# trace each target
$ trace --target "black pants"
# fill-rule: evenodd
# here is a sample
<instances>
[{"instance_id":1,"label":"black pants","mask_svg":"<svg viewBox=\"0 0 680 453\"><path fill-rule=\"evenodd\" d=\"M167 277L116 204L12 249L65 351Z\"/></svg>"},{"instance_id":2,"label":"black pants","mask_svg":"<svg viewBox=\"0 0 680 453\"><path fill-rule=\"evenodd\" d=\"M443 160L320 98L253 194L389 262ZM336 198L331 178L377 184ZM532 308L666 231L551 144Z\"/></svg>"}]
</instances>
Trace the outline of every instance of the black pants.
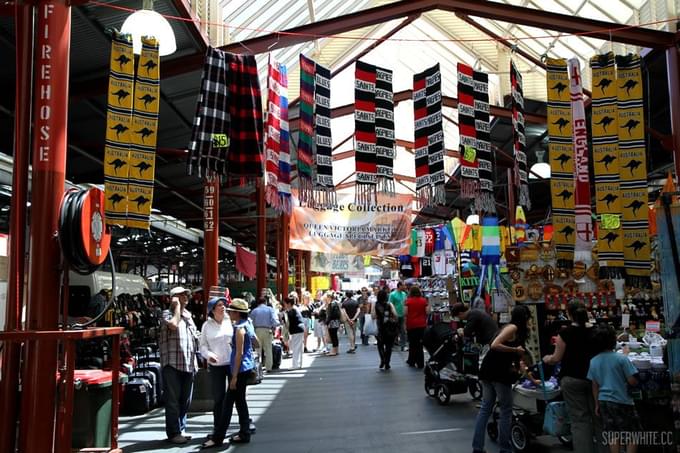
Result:
<instances>
[{"instance_id":1,"label":"black pants","mask_svg":"<svg viewBox=\"0 0 680 453\"><path fill-rule=\"evenodd\" d=\"M377 338L377 342L378 350L381 361L385 366L389 366L391 358L392 353L392 349L396 336L391 334L379 331Z\"/></svg>"},{"instance_id":2,"label":"black pants","mask_svg":"<svg viewBox=\"0 0 680 453\"><path fill-rule=\"evenodd\" d=\"M424 355L422 341L425 328L415 328L411 329L408 329L407 333L409 345L409 350L407 364L421 368L424 368Z\"/></svg>"},{"instance_id":3,"label":"black pants","mask_svg":"<svg viewBox=\"0 0 680 453\"><path fill-rule=\"evenodd\" d=\"M209 375L210 377L212 394L214 402L213 407L213 414L214 424L213 433L217 430L222 411L228 383L227 382L230 369L229 365L219 366L215 366L209 365Z\"/></svg>"},{"instance_id":4,"label":"black pants","mask_svg":"<svg viewBox=\"0 0 680 453\"><path fill-rule=\"evenodd\" d=\"M218 425L215 430L213 440L218 443L223 441L231 422L231 418L234 406L236 407L239 419L239 436L243 439L250 440L249 419L249 412L246 400L247 377L250 372L243 372L238 374L237 380L236 389L228 388L226 394L221 412L221 416Z\"/></svg>"},{"instance_id":5,"label":"black pants","mask_svg":"<svg viewBox=\"0 0 680 453\"><path fill-rule=\"evenodd\" d=\"M330 328L329 326L328 330L330 339L331 339L331 343L333 348L337 348L339 346L339 342L338 333L339 328Z\"/></svg>"}]
</instances>

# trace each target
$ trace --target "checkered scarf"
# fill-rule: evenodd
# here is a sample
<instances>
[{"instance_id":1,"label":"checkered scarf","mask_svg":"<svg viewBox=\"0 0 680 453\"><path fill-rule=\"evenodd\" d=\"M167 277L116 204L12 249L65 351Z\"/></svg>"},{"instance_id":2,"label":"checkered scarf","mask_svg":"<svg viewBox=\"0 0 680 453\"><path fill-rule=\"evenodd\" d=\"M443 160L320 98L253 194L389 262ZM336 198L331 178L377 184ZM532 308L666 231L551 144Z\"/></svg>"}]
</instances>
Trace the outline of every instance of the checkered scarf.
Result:
<instances>
[{"instance_id":1,"label":"checkered scarf","mask_svg":"<svg viewBox=\"0 0 680 453\"><path fill-rule=\"evenodd\" d=\"M281 212L290 213L291 208L289 135L288 124L287 73L285 65L270 60L268 82L268 108L265 137L266 167L266 176L265 197L270 206Z\"/></svg>"},{"instance_id":2,"label":"checkered scarf","mask_svg":"<svg viewBox=\"0 0 680 453\"><path fill-rule=\"evenodd\" d=\"M469 199L477 199L479 195L479 166L477 158L476 142L474 85L473 68L463 63L458 63L457 67L458 81L458 103L459 143L461 178L461 197Z\"/></svg>"},{"instance_id":3,"label":"checkered scarf","mask_svg":"<svg viewBox=\"0 0 680 453\"><path fill-rule=\"evenodd\" d=\"M496 211L493 182L494 177L491 148L490 145L490 115L488 87L488 74L478 71L474 71L475 123L476 141L477 159L479 167L479 172L480 194L475 200L475 206L477 211L495 215Z\"/></svg>"},{"instance_id":4,"label":"checkered scarf","mask_svg":"<svg viewBox=\"0 0 680 453\"><path fill-rule=\"evenodd\" d=\"M313 200L313 172L314 162L313 158L314 146L314 132L313 117L314 113L315 63L300 53L300 73L299 134L297 151L298 159L298 178L300 187L299 194L300 203L303 205L309 205Z\"/></svg>"},{"instance_id":5,"label":"checkered scarf","mask_svg":"<svg viewBox=\"0 0 680 453\"><path fill-rule=\"evenodd\" d=\"M212 171L220 175L244 179L251 179L263 176L263 126L261 96L256 61L254 55L242 55L232 54L211 47L207 49L203 70L201 89L198 100L191 141L189 145L188 171L191 175L195 169L199 176L203 173Z\"/></svg>"},{"instance_id":6,"label":"checkered scarf","mask_svg":"<svg viewBox=\"0 0 680 453\"><path fill-rule=\"evenodd\" d=\"M526 143L525 132L524 109L524 101L522 83L522 77L512 61L510 61L510 68L512 100L513 132L514 154L516 169L516 175L519 185L519 204L529 210L531 209L531 204L528 185L528 174L527 161L525 151Z\"/></svg>"},{"instance_id":7,"label":"checkered scarf","mask_svg":"<svg viewBox=\"0 0 680 453\"><path fill-rule=\"evenodd\" d=\"M332 156L332 141L330 109L331 70L316 63L315 68L315 120L316 154L315 158L316 166L316 179L314 187L315 195L315 204L325 206L336 205L336 197L333 179Z\"/></svg>"},{"instance_id":8,"label":"checkered scarf","mask_svg":"<svg viewBox=\"0 0 680 453\"><path fill-rule=\"evenodd\" d=\"M358 60L355 67L355 138L356 190L355 199L356 203L366 205L375 203L376 197L377 175L376 148L376 67Z\"/></svg>"}]
</instances>

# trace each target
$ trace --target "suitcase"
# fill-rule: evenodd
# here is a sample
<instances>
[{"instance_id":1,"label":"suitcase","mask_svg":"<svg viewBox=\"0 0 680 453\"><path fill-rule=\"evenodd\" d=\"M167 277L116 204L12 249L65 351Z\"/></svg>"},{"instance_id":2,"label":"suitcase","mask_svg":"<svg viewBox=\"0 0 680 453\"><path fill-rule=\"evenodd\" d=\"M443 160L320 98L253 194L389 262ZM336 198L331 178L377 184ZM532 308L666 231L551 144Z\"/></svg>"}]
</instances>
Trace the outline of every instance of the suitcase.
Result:
<instances>
[{"instance_id":1,"label":"suitcase","mask_svg":"<svg viewBox=\"0 0 680 453\"><path fill-rule=\"evenodd\" d=\"M155 389L156 401L157 405L162 405L163 389L163 381L161 364L159 362L152 361L148 362L142 362L134 371L150 371L154 373L155 377L155 384L154 391Z\"/></svg>"},{"instance_id":2,"label":"suitcase","mask_svg":"<svg viewBox=\"0 0 680 453\"><path fill-rule=\"evenodd\" d=\"M137 370L128 377L133 378L141 378L145 379L149 382L150 386L150 392L149 396L150 402L151 407L155 407L158 403L156 395L156 388L157 384L156 380L156 376L154 372L150 370Z\"/></svg>"},{"instance_id":3,"label":"suitcase","mask_svg":"<svg viewBox=\"0 0 680 453\"><path fill-rule=\"evenodd\" d=\"M272 365L272 369L279 369L281 364L282 358L282 352L283 354L282 346L277 342L273 342L272 347L272 358L273 360Z\"/></svg>"},{"instance_id":4,"label":"suitcase","mask_svg":"<svg viewBox=\"0 0 680 453\"><path fill-rule=\"evenodd\" d=\"M123 410L128 414L134 414L134 415L148 413L152 406L151 399L151 395L154 393L150 383L146 378L138 377L131 377L129 381L125 385L125 390L123 394Z\"/></svg>"}]
</instances>

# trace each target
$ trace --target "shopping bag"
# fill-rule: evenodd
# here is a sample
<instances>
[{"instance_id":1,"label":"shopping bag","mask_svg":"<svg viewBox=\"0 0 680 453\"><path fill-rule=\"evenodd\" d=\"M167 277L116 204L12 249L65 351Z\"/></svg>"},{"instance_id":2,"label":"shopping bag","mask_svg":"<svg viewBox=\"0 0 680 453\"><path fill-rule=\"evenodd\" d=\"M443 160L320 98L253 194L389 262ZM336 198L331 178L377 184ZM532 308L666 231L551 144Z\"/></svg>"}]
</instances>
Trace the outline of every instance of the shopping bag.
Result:
<instances>
[{"instance_id":1,"label":"shopping bag","mask_svg":"<svg viewBox=\"0 0 680 453\"><path fill-rule=\"evenodd\" d=\"M370 314L364 314L364 320L363 335L368 336L374 336L378 334L378 330L376 321L372 317Z\"/></svg>"},{"instance_id":2,"label":"shopping bag","mask_svg":"<svg viewBox=\"0 0 680 453\"><path fill-rule=\"evenodd\" d=\"M547 434L554 436L567 436L570 432L570 422L567 411L566 403L563 400L558 402L552 402L547 405L544 416L543 431Z\"/></svg>"}]
</instances>

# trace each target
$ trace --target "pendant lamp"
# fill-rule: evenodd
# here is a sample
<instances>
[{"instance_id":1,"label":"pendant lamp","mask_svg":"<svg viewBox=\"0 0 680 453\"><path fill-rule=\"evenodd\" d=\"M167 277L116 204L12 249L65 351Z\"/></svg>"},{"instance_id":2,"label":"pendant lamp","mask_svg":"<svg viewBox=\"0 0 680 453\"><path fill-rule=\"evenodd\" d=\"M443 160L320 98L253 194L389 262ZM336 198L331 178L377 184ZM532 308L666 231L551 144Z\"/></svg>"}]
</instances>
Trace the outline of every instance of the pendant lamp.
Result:
<instances>
[{"instance_id":1,"label":"pendant lamp","mask_svg":"<svg viewBox=\"0 0 680 453\"><path fill-rule=\"evenodd\" d=\"M122 33L132 35L133 41L133 50L134 54L140 54L142 45L141 38L143 36L155 37L159 43L159 55L162 56L173 54L177 49L175 37L172 27L166 18L153 10L153 0L142 0L142 9L136 11L126 18L121 29Z\"/></svg>"}]
</instances>

